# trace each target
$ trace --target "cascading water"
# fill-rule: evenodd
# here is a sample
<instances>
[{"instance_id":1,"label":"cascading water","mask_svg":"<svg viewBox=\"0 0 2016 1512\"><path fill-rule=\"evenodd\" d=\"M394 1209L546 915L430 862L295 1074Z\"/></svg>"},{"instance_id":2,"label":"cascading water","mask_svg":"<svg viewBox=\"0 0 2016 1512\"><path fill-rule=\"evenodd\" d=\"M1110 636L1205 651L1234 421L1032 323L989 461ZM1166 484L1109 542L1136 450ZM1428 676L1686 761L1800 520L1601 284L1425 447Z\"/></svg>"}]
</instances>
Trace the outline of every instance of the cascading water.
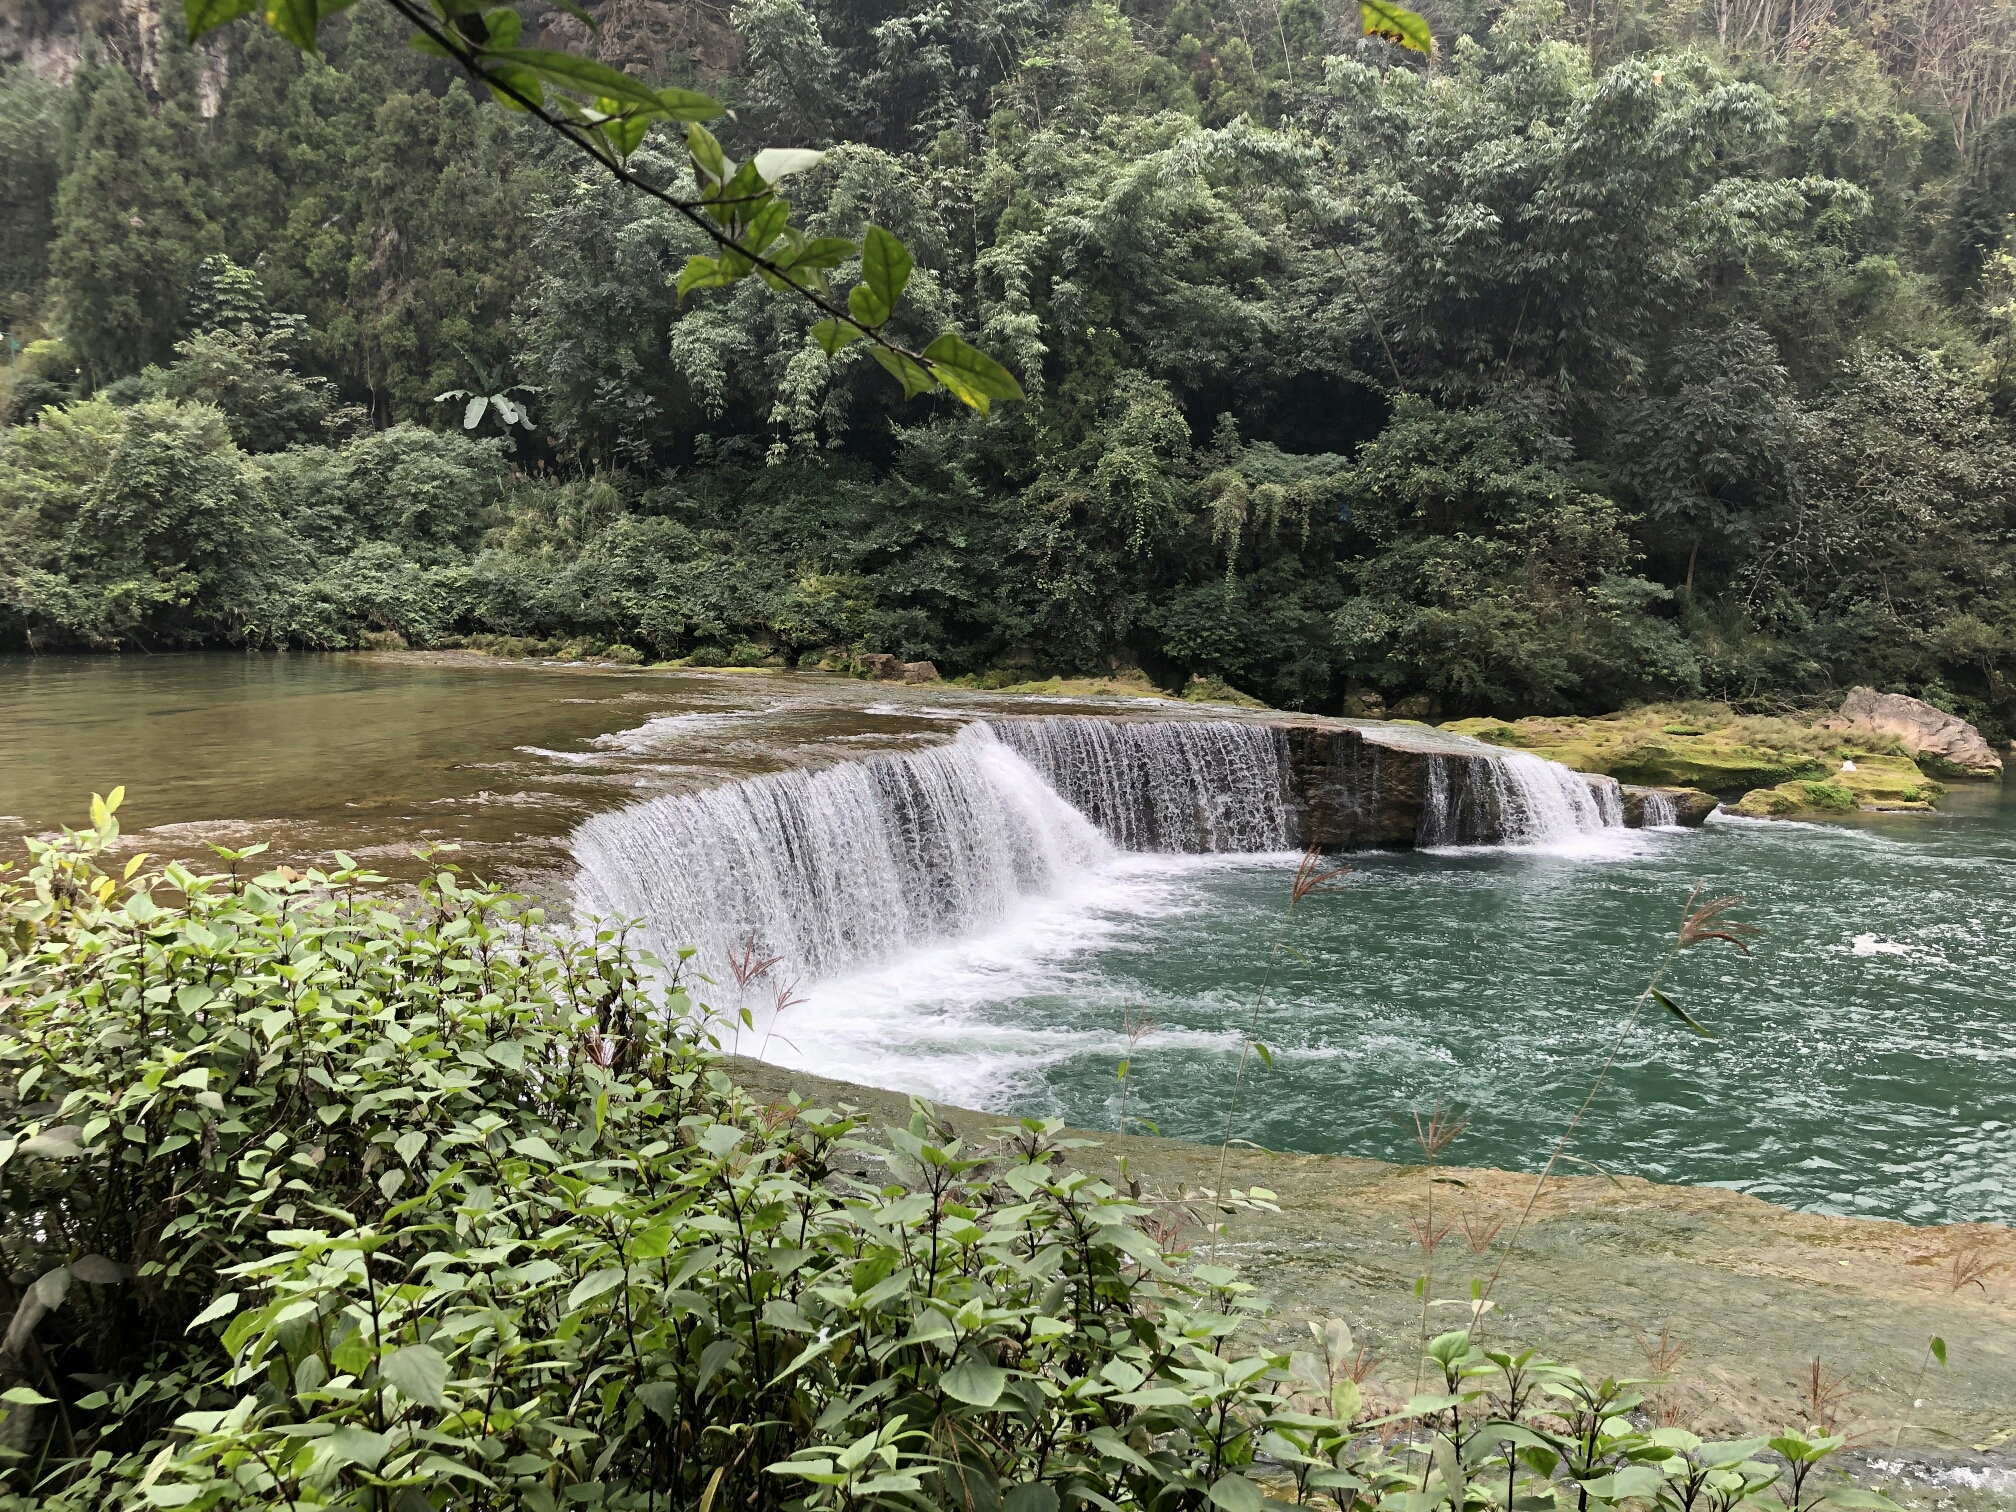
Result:
<instances>
[{"instance_id":1,"label":"cascading water","mask_svg":"<svg viewBox=\"0 0 2016 1512\"><path fill-rule=\"evenodd\" d=\"M1656 791L1646 791L1642 797L1642 826L1647 829L1675 826L1678 822L1678 809L1676 801L1670 794Z\"/></svg>"},{"instance_id":2,"label":"cascading water","mask_svg":"<svg viewBox=\"0 0 2016 1512\"><path fill-rule=\"evenodd\" d=\"M1430 754L1427 758L1427 784L1416 836L1417 848L1494 843L1509 845L1545 844L1623 824L1621 792L1613 781L1594 786L1585 776L1526 752L1504 750L1485 755Z\"/></svg>"},{"instance_id":3,"label":"cascading water","mask_svg":"<svg viewBox=\"0 0 2016 1512\"><path fill-rule=\"evenodd\" d=\"M690 945L701 950L701 969L719 977L724 954L750 940L763 955L782 956L792 972L820 976L995 923L1023 895L1042 892L1112 855L1111 843L986 726L976 723L942 747L900 756L879 756L814 772L796 771L759 777L692 794L665 797L591 818L574 835L583 902L592 914L644 919L650 942L662 954Z\"/></svg>"},{"instance_id":4,"label":"cascading water","mask_svg":"<svg viewBox=\"0 0 2016 1512\"><path fill-rule=\"evenodd\" d=\"M1271 852L1300 846L1309 791L1298 795L1290 737L1283 726L1232 720L1126 721L1061 717L975 722L935 749L750 779L595 816L575 833L581 901L589 914L643 920L649 943L660 955L695 946L700 970L722 981L730 953L748 946L812 980L885 961L926 944L978 933L1002 921L1022 900L1056 892L1122 853ZM1617 785L1585 778L1528 753L1493 749L1431 730L1371 730L1326 768L1320 798L1338 809L1377 808L1395 760L1417 763L1422 776L1417 846L1548 843L1623 822Z\"/></svg>"},{"instance_id":5,"label":"cascading water","mask_svg":"<svg viewBox=\"0 0 2016 1512\"><path fill-rule=\"evenodd\" d=\"M1216 722L1122 723L1085 716L1005 721L993 727L998 738L1022 755L1060 794L1124 850L1155 852L1264 852L1292 848L1286 754L1280 732L1265 725Z\"/></svg>"}]
</instances>

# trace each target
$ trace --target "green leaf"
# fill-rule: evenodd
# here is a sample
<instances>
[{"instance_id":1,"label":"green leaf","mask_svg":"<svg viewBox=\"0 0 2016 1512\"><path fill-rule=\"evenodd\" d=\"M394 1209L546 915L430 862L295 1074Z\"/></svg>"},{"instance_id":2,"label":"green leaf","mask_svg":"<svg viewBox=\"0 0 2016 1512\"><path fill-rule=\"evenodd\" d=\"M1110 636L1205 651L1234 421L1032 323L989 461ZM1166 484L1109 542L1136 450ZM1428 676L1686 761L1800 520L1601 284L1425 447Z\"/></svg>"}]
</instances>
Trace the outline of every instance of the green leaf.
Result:
<instances>
[{"instance_id":1,"label":"green leaf","mask_svg":"<svg viewBox=\"0 0 2016 1512\"><path fill-rule=\"evenodd\" d=\"M872 329L879 329L889 318L892 309L865 283L859 283L848 292L848 312L859 325Z\"/></svg>"},{"instance_id":2,"label":"green leaf","mask_svg":"<svg viewBox=\"0 0 2016 1512\"><path fill-rule=\"evenodd\" d=\"M570 1312L577 1310L586 1303L622 1285L627 1278L627 1272L621 1268L605 1268L592 1273L580 1281L571 1291L567 1300L566 1310Z\"/></svg>"},{"instance_id":3,"label":"green leaf","mask_svg":"<svg viewBox=\"0 0 2016 1512\"><path fill-rule=\"evenodd\" d=\"M188 39L193 42L215 28L259 9L258 0L185 0L185 15Z\"/></svg>"},{"instance_id":4,"label":"green leaf","mask_svg":"<svg viewBox=\"0 0 2016 1512\"><path fill-rule=\"evenodd\" d=\"M938 1385L945 1394L967 1404L983 1408L992 1407L1000 1397L1008 1381L1007 1372L978 1358L968 1357L940 1376Z\"/></svg>"},{"instance_id":5,"label":"green leaf","mask_svg":"<svg viewBox=\"0 0 2016 1512\"><path fill-rule=\"evenodd\" d=\"M1363 35L1381 37L1407 49L1426 54L1433 52L1432 32L1422 17L1386 0L1359 0Z\"/></svg>"},{"instance_id":6,"label":"green leaf","mask_svg":"<svg viewBox=\"0 0 2016 1512\"><path fill-rule=\"evenodd\" d=\"M15 1386L0 1394L0 1401L15 1406L35 1406L52 1404L54 1399L46 1397L26 1386Z\"/></svg>"},{"instance_id":7,"label":"green leaf","mask_svg":"<svg viewBox=\"0 0 2016 1512\"><path fill-rule=\"evenodd\" d=\"M878 226L869 225L864 239L862 253L862 274L864 282L887 312L892 312L901 299L914 265L914 260L900 239Z\"/></svg>"},{"instance_id":8,"label":"green leaf","mask_svg":"<svg viewBox=\"0 0 2016 1512\"><path fill-rule=\"evenodd\" d=\"M1671 1014L1693 1031L1704 1038L1715 1039L1708 1031L1662 991L1653 988L1650 993L1656 1001Z\"/></svg>"},{"instance_id":9,"label":"green leaf","mask_svg":"<svg viewBox=\"0 0 2016 1512\"><path fill-rule=\"evenodd\" d=\"M337 1429L329 1438L333 1454L339 1462L356 1465L368 1471L375 1471L390 1447L390 1437L352 1425L346 1425Z\"/></svg>"},{"instance_id":10,"label":"green leaf","mask_svg":"<svg viewBox=\"0 0 2016 1512\"><path fill-rule=\"evenodd\" d=\"M906 399L928 392L938 384L933 373L920 366L907 356L877 345L872 351L875 360L903 384Z\"/></svg>"},{"instance_id":11,"label":"green leaf","mask_svg":"<svg viewBox=\"0 0 2016 1512\"><path fill-rule=\"evenodd\" d=\"M834 237L819 237L793 243L774 259L782 266L794 269L831 269L858 251L856 244L844 238ZM787 238L792 234L787 230Z\"/></svg>"},{"instance_id":12,"label":"green leaf","mask_svg":"<svg viewBox=\"0 0 2016 1512\"><path fill-rule=\"evenodd\" d=\"M727 265L726 259L717 259L696 254L690 257L677 282L677 294L681 301L690 290L716 287L726 287L738 282L741 276Z\"/></svg>"},{"instance_id":13,"label":"green leaf","mask_svg":"<svg viewBox=\"0 0 2016 1512\"><path fill-rule=\"evenodd\" d=\"M659 111L672 120L694 122L720 117L726 113L720 102L710 96L681 88L667 88L656 92Z\"/></svg>"},{"instance_id":14,"label":"green leaf","mask_svg":"<svg viewBox=\"0 0 2016 1512\"><path fill-rule=\"evenodd\" d=\"M827 319L816 324L811 331L812 337L830 357L849 344L864 339L867 333L858 326L833 319Z\"/></svg>"},{"instance_id":15,"label":"green leaf","mask_svg":"<svg viewBox=\"0 0 2016 1512\"><path fill-rule=\"evenodd\" d=\"M1002 1496L1003 1512L1059 1512L1059 1497L1055 1489L1048 1484L1037 1482L1009 1487Z\"/></svg>"},{"instance_id":16,"label":"green leaf","mask_svg":"<svg viewBox=\"0 0 2016 1512\"><path fill-rule=\"evenodd\" d=\"M1941 1336L1932 1336L1929 1342L1930 1352L1943 1369L1947 1364L1947 1348L1946 1341Z\"/></svg>"},{"instance_id":17,"label":"green leaf","mask_svg":"<svg viewBox=\"0 0 2016 1512\"><path fill-rule=\"evenodd\" d=\"M641 81L599 62L569 53L538 49L505 48L483 54L485 64L494 59L519 66L548 81L594 96L605 97L654 111L663 109L660 94Z\"/></svg>"},{"instance_id":18,"label":"green leaf","mask_svg":"<svg viewBox=\"0 0 2016 1512\"><path fill-rule=\"evenodd\" d=\"M320 17L317 0L266 0L263 14L267 25L301 50L313 54L316 50L316 32Z\"/></svg>"},{"instance_id":19,"label":"green leaf","mask_svg":"<svg viewBox=\"0 0 2016 1512\"><path fill-rule=\"evenodd\" d=\"M225 1294L214 1301L194 1318L184 1331L192 1331L198 1327L232 1315L238 1307L239 1295L233 1292Z\"/></svg>"},{"instance_id":20,"label":"green leaf","mask_svg":"<svg viewBox=\"0 0 2016 1512\"><path fill-rule=\"evenodd\" d=\"M689 125L687 136L688 151L698 170L707 177L719 182L726 179L728 172L727 161L718 140L702 126L695 123Z\"/></svg>"},{"instance_id":21,"label":"green leaf","mask_svg":"<svg viewBox=\"0 0 2016 1512\"><path fill-rule=\"evenodd\" d=\"M596 108L607 118L595 123L595 129L599 131L619 158L628 158L642 142L650 127L650 116L639 113L625 113L619 102L605 97L596 100Z\"/></svg>"},{"instance_id":22,"label":"green leaf","mask_svg":"<svg viewBox=\"0 0 2016 1512\"><path fill-rule=\"evenodd\" d=\"M1210 1488L1209 1497L1211 1503L1227 1512L1263 1512L1266 1499L1261 1490L1253 1481L1238 1473L1227 1473L1219 1478Z\"/></svg>"},{"instance_id":23,"label":"green leaf","mask_svg":"<svg viewBox=\"0 0 2016 1512\"><path fill-rule=\"evenodd\" d=\"M923 354L931 364L934 375L959 399L984 415L988 413L990 400L1018 400L1024 397L1018 381L995 361L950 332L944 332L927 347Z\"/></svg>"},{"instance_id":24,"label":"green leaf","mask_svg":"<svg viewBox=\"0 0 2016 1512\"><path fill-rule=\"evenodd\" d=\"M679 1391L675 1382L651 1382L637 1388L636 1395L646 1408L655 1414L669 1426L676 1426L679 1412Z\"/></svg>"},{"instance_id":25,"label":"green leaf","mask_svg":"<svg viewBox=\"0 0 2016 1512\"><path fill-rule=\"evenodd\" d=\"M426 1145L428 1136L424 1131L412 1130L398 1137L394 1146L395 1152L401 1162L410 1166Z\"/></svg>"},{"instance_id":26,"label":"green leaf","mask_svg":"<svg viewBox=\"0 0 2016 1512\"><path fill-rule=\"evenodd\" d=\"M442 1407L448 1374L447 1363L440 1353L429 1345L421 1344L402 1348L380 1362L379 1371L381 1379L394 1386L410 1400L432 1407Z\"/></svg>"}]
</instances>

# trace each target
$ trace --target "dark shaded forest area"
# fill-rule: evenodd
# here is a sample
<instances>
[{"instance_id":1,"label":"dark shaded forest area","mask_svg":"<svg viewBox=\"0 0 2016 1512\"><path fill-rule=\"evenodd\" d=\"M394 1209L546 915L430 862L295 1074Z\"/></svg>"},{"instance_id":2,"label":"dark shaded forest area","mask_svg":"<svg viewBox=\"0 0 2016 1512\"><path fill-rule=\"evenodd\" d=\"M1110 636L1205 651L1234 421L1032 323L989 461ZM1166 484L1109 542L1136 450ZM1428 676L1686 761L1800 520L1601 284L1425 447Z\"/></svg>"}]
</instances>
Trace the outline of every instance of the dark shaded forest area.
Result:
<instances>
[{"instance_id":1,"label":"dark shaded forest area","mask_svg":"<svg viewBox=\"0 0 2016 1512\"><path fill-rule=\"evenodd\" d=\"M2007 10L1940 0L1874 10L1770 2L1441 5L1432 60L1362 37L1327 0L745 0L730 11L647 2L606 8L602 58L724 99L732 155L774 144L832 149L787 185L809 231L855 237L873 220L917 254L902 334L957 328L1009 367L1029 396L979 417L945 396L908 401L859 347L830 356L807 336L817 311L753 282L676 297L675 278L702 238L406 45L398 18L368 2L327 23L321 59L254 29L191 50L166 23L141 47L115 19L86 34L66 84L15 66L0 74L0 319L23 345L0 384L0 646L26 650L449 643L480 634L622 643L649 658L798 659L845 646L999 680L1137 666L1165 687L1215 677L1278 705L1334 711L1363 689L1453 715L1572 711L1702 693L1767 707L1864 681L1953 707L2000 739L2015 733L2016 259L2006 245L2016 194L2016 75ZM17 36L61 19L13 0ZM544 30L580 46L588 31L555 11ZM639 160L691 171L654 137Z\"/></svg>"}]
</instances>

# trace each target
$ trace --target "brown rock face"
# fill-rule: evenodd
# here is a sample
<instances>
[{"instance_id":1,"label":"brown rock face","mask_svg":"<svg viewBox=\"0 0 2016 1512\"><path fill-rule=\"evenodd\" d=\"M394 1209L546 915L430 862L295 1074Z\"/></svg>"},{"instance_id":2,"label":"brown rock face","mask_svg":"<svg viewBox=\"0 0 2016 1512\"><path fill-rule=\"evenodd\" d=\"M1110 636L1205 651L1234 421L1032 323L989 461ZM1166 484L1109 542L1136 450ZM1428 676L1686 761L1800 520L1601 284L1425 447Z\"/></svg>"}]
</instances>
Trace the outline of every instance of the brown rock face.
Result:
<instances>
[{"instance_id":1,"label":"brown rock face","mask_svg":"<svg viewBox=\"0 0 2016 1512\"><path fill-rule=\"evenodd\" d=\"M1674 825L1699 827L1718 806L1718 800L1714 795L1695 788L1681 787L1648 787L1625 784L1621 787L1624 819L1627 827Z\"/></svg>"},{"instance_id":2,"label":"brown rock face","mask_svg":"<svg viewBox=\"0 0 2016 1512\"><path fill-rule=\"evenodd\" d=\"M902 680L906 683L920 684L940 681L940 676L933 662L926 660L902 664Z\"/></svg>"},{"instance_id":3,"label":"brown rock face","mask_svg":"<svg viewBox=\"0 0 2016 1512\"><path fill-rule=\"evenodd\" d=\"M1839 713L1819 722L1822 728L1849 730L1862 729L1893 736L1937 774L1993 779L2002 776L2003 762L1972 724L1919 700L1896 694L1879 694L1867 686L1851 689Z\"/></svg>"},{"instance_id":4,"label":"brown rock face","mask_svg":"<svg viewBox=\"0 0 2016 1512\"><path fill-rule=\"evenodd\" d=\"M858 656L857 661L862 671L875 680L904 681L906 664L894 655L883 653L869 653Z\"/></svg>"}]
</instances>

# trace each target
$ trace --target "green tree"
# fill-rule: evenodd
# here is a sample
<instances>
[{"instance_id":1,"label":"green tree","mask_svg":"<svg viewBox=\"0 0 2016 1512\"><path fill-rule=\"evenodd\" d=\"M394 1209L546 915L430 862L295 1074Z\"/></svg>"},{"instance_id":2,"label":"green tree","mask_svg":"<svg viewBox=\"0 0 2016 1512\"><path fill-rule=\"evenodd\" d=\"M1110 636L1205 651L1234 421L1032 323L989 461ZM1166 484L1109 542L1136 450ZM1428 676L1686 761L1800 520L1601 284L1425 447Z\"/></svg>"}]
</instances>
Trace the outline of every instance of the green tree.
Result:
<instances>
[{"instance_id":1,"label":"green tree","mask_svg":"<svg viewBox=\"0 0 2016 1512\"><path fill-rule=\"evenodd\" d=\"M82 68L73 84L63 146L63 177L59 188L51 269L69 344L93 386L168 358L180 331L192 275L218 237L204 215L193 179L197 166L184 157L174 129L150 111L131 77L115 64L91 63Z\"/></svg>"},{"instance_id":2,"label":"green tree","mask_svg":"<svg viewBox=\"0 0 2016 1512\"><path fill-rule=\"evenodd\" d=\"M18 335L23 324L40 313L46 280L58 181L63 92L23 68L0 66L0 327Z\"/></svg>"}]
</instances>

